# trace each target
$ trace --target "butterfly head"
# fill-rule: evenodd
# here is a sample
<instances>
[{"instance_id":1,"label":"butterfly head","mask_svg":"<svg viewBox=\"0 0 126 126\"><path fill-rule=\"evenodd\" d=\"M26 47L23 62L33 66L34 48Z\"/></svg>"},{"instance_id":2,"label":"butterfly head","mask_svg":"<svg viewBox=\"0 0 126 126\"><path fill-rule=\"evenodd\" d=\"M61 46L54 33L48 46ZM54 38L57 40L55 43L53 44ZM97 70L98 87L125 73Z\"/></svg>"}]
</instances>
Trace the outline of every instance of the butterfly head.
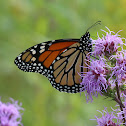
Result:
<instances>
[{"instance_id":1,"label":"butterfly head","mask_svg":"<svg viewBox=\"0 0 126 126\"><path fill-rule=\"evenodd\" d=\"M82 52L86 51L91 52L92 50L92 46L90 36L89 29L90 29L95 26L102 23L100 22L102 21L98 21L95 23L87 29L86 33L80 38L80 49Z\"/></svg>"}]
</instances>

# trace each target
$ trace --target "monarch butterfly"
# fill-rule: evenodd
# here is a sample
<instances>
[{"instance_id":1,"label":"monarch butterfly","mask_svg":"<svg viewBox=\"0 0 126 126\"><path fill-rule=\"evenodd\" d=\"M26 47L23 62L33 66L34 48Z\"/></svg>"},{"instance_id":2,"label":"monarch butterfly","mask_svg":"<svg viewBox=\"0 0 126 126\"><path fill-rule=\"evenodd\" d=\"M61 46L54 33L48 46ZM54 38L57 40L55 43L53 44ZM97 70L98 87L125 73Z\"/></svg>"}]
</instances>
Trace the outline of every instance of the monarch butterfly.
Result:
<instances>
[{"instance_id":1,"label":"monarch butterfly","mask_svg":"<svg viewBox=\"0 0 126 126\"><path fill-rule=\"evenodd\" d=\"M92 51L92 46L91 44L90 33L88 32L89 28L84 35L79 39L63 39L55 40L44 42L41 43L29 48L17 56L14 62L18 67L20 69L26 72L34 72L39 73L47 77L50 82L54 88L55 88L61 92L74 93L80 92L82 87L82 85L80 85L81 80L79 74L77 73L89 71L88 70L88 69L80 66L85 66L86 68L87 60L85 63L84 59L87 59L87 54ZM98 24L99 24L100 20L90 27L90 28L95 25Z\"/></svg>"}]
</instances>

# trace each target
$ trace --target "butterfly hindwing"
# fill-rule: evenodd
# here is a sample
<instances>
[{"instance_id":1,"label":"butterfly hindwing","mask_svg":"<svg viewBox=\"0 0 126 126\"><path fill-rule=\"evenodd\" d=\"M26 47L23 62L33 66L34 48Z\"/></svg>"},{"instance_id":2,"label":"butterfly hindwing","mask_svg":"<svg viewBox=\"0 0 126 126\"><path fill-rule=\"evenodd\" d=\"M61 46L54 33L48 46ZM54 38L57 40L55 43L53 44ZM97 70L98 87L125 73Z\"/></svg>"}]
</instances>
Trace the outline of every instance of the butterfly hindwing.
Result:
<instances>
[{"instance_id":1,"label":"butterfly hindwing","mask_svg":"<svg viewBox=\"0 0 126 126\"><path fill-rule=\"evenodd\" d=\"M83 69L85 68L80 66L85 66L86 68L86 62L85 64L84 59L86 59L86 54L84 54L89 52L82 53L79 49L80 44L79 43L75 43L63 51L53 62L51 66L51 67L53 70L53 72L48 74L50 82L51 82L52 86L56 88L57 90L70 93L75 93L80 92L80 91L82 87L80 84L81 80L81 76L80 78L79 73L88 71L86 70L88 69Z\"/></svg>"}]
</instances>

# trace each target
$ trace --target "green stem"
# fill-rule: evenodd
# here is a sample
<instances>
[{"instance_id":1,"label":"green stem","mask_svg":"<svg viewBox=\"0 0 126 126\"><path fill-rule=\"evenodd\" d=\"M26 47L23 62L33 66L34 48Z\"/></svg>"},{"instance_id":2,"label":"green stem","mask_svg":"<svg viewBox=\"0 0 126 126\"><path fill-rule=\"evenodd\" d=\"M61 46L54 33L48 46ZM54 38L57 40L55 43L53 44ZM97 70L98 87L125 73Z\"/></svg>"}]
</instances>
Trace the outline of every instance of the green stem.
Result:
<instances>
[{"instance_id":1,"label":"green stem","mask_svg":"<svg viewBox=\"0 0 126 126\"><path fill-rule=\"evenodd\" d=\"M125 109L125 107L122 102L120 97L120 93L117 81L116 83L116 87L117 95L118 98L115 98L116 102L120 105L120 109L122 112L124 107ZM122 113L123 118L123 122L124 124L122 124L126 126L125 123L126 122L125 117L124 113L123 115Z\"/></svg>"}]
</instances>

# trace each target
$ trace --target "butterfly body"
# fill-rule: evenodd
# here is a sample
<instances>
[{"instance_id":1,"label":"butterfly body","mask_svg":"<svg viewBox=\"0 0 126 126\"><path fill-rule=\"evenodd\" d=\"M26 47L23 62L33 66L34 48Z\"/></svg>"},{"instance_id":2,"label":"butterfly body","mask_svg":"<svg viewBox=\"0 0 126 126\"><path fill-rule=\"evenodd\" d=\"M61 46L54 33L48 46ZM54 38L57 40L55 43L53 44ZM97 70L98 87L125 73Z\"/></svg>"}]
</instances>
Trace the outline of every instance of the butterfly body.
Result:
<instances>
[{"instance_id":1,"label":"butterfly body","mask_svg":"<svg viewBox=\"0 0 126 126\"><path fill-rule=\"evenodd\" d=\"M90 52L92 51L92 47L91 43L90 36L89 32L87 32L79 39L62 39L45 42L38 44L30 48L23 52L18 56L16 57L15 62L15 63L18 67L20 69L26 72L34 72L39 73L47 77L53 87L62 92L72 93L76 93L81 91L82 85L80 85L81 79L79 75L79 73L88 71L88 69L86 68L84 68L88 62L83 60L87 58L88 52ZM83 67L80 66L85 66Z\"/></svg>"}]
</instances>

